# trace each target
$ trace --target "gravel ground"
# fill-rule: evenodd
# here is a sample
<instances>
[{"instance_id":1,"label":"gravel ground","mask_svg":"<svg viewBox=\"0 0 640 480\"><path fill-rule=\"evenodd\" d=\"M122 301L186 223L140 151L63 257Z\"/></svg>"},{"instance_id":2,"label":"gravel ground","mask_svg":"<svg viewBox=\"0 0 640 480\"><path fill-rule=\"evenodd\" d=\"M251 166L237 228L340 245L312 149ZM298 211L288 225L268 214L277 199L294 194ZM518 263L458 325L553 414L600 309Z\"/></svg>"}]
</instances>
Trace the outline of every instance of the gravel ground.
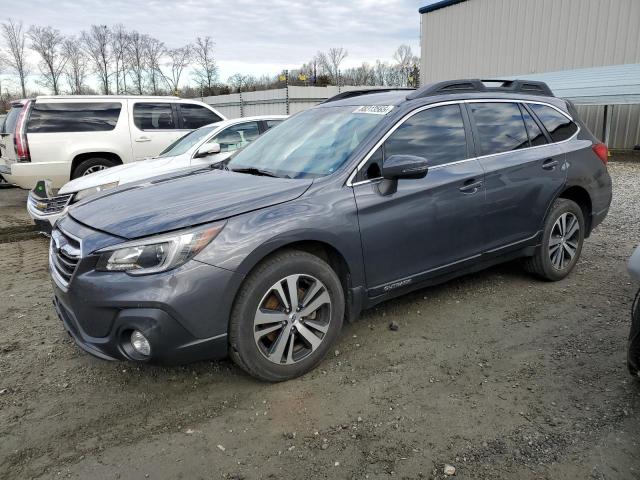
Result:
<instances>
[{"instance_id":1,"label":"gravel ground","mask_svg":"<svg viewBox=\"0 0 640 480\"><path fill-rule=\"evenodd\" d=\"M335 351L316 371L294 381L273 385L253 381L227 361L199 363L174 369L98 361L79 350L68 338L51 307L46 257L47 241L41 237L0 245L0 479L50 478L319 479L443 478L445 463L455 467L456 478L640 479L640 383L630 378L624 364L631 303L635 290L625 271L625 262L640 239L640 163L612 163L609 168L615 183L614 201L610 215L587 242L575 273L556 284L539 282L524 273L514 262L381 304L345 329ZM7 197L24 194L14 190L0 190L1 221L11 223ZM393 320L400 326L396 332L387 327Z\"/></svg>"}]
</instances>

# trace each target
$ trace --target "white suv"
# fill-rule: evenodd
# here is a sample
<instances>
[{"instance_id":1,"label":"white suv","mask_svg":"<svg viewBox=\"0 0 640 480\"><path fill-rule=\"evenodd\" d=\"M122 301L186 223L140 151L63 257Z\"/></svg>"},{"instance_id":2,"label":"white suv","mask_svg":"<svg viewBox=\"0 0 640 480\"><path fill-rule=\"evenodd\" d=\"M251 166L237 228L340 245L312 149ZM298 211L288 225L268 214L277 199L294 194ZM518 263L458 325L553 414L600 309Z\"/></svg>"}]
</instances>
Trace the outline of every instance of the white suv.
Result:
<instances>
[{"instance_id":1,"label":"white suv","mask_svg":"<svg viewBox=\"0 0 640 480\"><path fill-rule=\"evenodd\" d=\"M27 189L33 188L37 181L44 178L50 180L52 188L59 188L69 180L117 165L156 156L175 140L191 130L226 119L219 112L202 102L170 97L115 96L40 96L36 98L14 102L4 122L0 139L0 173L8 182Z\"/></svg>"},{"instance_id":2,"label":"white suv","mask_svg":"<svg viewBox=\"0 0 640 480\"><path fill-rule=\"evenodd\" d=\"M287 116L277 115L247 117L223 121L202 127L186 134L167 148L156 158L125 165L117 166L104 171L74 179L64 185L59 191L54 194L47 181L40 181L29 194L27 205L28 212L42 232L48 233L59 217L66 214L67 207L97 193L119 186L165 174L200 167L208 167L225 161L236 152L250 143L263 133L285 120Z\"/></svg>"}]
</instances>

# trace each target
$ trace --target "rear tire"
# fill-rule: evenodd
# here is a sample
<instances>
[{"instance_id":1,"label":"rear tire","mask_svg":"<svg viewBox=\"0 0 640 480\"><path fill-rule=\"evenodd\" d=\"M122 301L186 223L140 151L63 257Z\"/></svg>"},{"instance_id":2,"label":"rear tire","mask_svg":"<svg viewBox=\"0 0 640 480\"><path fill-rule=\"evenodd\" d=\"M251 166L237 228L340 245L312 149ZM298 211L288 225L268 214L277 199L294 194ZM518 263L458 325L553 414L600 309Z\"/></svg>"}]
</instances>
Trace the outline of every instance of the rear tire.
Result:
<instances>
[{"instance_id":1,"label":"rear tire","mask_svg":"<svg viewBox=\"0 0 640 480\"><path fill-rule=\"evenodd\" d=\"M320 258L303 251L289 250L274 255L262 262L247 278L241 287L232 309L229 331L230 356L237 365L251 375L264 381L275 382L288 380L304 374L316 367L323 359L334 343L341 331L345 308L344 292L339 278L330 266Z\"/></svg>"},{"instance_id":2,"label":"rear tire","mask_svg":"<svg viewBox=\"0 0 640 480\"><path fill-rule=\"evenodd\" d=\"M525 259L524 264L526 270L547 281L558 281L566 277L574 268L580 256L584 240L585 230L585 224L583 212L579 205L571 200L560 198L554 202L547 216L543 233L541 245L533 256Z\"/></svg>"},{"instance_id":3,"label":"rear tire","mask_svg":"<svg viewBox=\"0 0 640 480\"><path fill-rule=\"evenodd\" d=\"M93 173L110 168L118 164L118 163L110 159L99 157L94 157L85 160L78 164L74 170L71 178L74 179Z\"/></svg>"}]
</instances>

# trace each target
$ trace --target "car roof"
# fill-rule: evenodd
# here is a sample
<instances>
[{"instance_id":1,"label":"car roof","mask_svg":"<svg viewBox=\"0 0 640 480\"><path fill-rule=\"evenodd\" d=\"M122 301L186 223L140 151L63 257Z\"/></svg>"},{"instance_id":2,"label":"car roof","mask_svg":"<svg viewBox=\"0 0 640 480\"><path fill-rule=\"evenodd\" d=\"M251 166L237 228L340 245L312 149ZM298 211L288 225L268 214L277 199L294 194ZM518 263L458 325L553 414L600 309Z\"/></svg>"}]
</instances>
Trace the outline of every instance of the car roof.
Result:
<instances>
[{"instance_id":1,"label":"car roof","mask_svg":"<svg viewBox=\"0 0 640 480\"><path fill-rule=\"evenodd\" d=\"M236 124L245 123L255 121L279 120L283 120L290 118L286 115L259 115L261 116L241 117L230 119L225 120L206 125L209 126L224 127Z\"/></svg>"},{"instance_id":2,"label":"car roof","mask_svg":"<svg viewBox=\"0 0 640 480\"><path fill-rule=\"evenodd\" d=\"M542 95L537 95L513 92L501 92L497 91L475 92L446 93L409 99L407 97L413 91L402 90L390 91L371 93L335 100L329 100L317 107L378 105L393 106L400 107L405 105L410 106L423 105L448 101L460 101L478 99L495 99L519 101L531 101L551 104L561 109L566 112L568 109L566 101L558 97Z\"/></svg>"},{"instance_id":3,"label":"car roof","mask_svg":"<svg viewBox=\"0 0 640 480\"><path fill-rule=\"evenodd\" d=\"M187 100L201 102L195 99L185 99L175 96L155 96L133 95L39 95L34 99L39 100L73 100L77 99L82 100L90 99L95 100L128 99L153 100Z\"/></svg>"}]
</instances>

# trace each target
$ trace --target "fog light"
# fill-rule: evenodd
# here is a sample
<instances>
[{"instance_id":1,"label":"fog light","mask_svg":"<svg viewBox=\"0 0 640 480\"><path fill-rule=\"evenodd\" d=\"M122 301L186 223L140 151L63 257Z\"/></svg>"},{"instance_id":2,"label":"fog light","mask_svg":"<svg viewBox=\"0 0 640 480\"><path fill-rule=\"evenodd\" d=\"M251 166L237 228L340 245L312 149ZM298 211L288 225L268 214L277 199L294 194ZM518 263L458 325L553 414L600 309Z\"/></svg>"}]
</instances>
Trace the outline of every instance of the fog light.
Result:
<instances>
[{"instance_id":1,"label":"fog light","mask_svg":"<svg viewBox=\"0 0 640 480\"><path fill-rule=\"evenodd\" d=\"M144 356L149 356L151 349L149 342L143 334L140 331L134 330L131 335L131 344L134 350L138 353Z\"/></svg>"}]
</instances>

